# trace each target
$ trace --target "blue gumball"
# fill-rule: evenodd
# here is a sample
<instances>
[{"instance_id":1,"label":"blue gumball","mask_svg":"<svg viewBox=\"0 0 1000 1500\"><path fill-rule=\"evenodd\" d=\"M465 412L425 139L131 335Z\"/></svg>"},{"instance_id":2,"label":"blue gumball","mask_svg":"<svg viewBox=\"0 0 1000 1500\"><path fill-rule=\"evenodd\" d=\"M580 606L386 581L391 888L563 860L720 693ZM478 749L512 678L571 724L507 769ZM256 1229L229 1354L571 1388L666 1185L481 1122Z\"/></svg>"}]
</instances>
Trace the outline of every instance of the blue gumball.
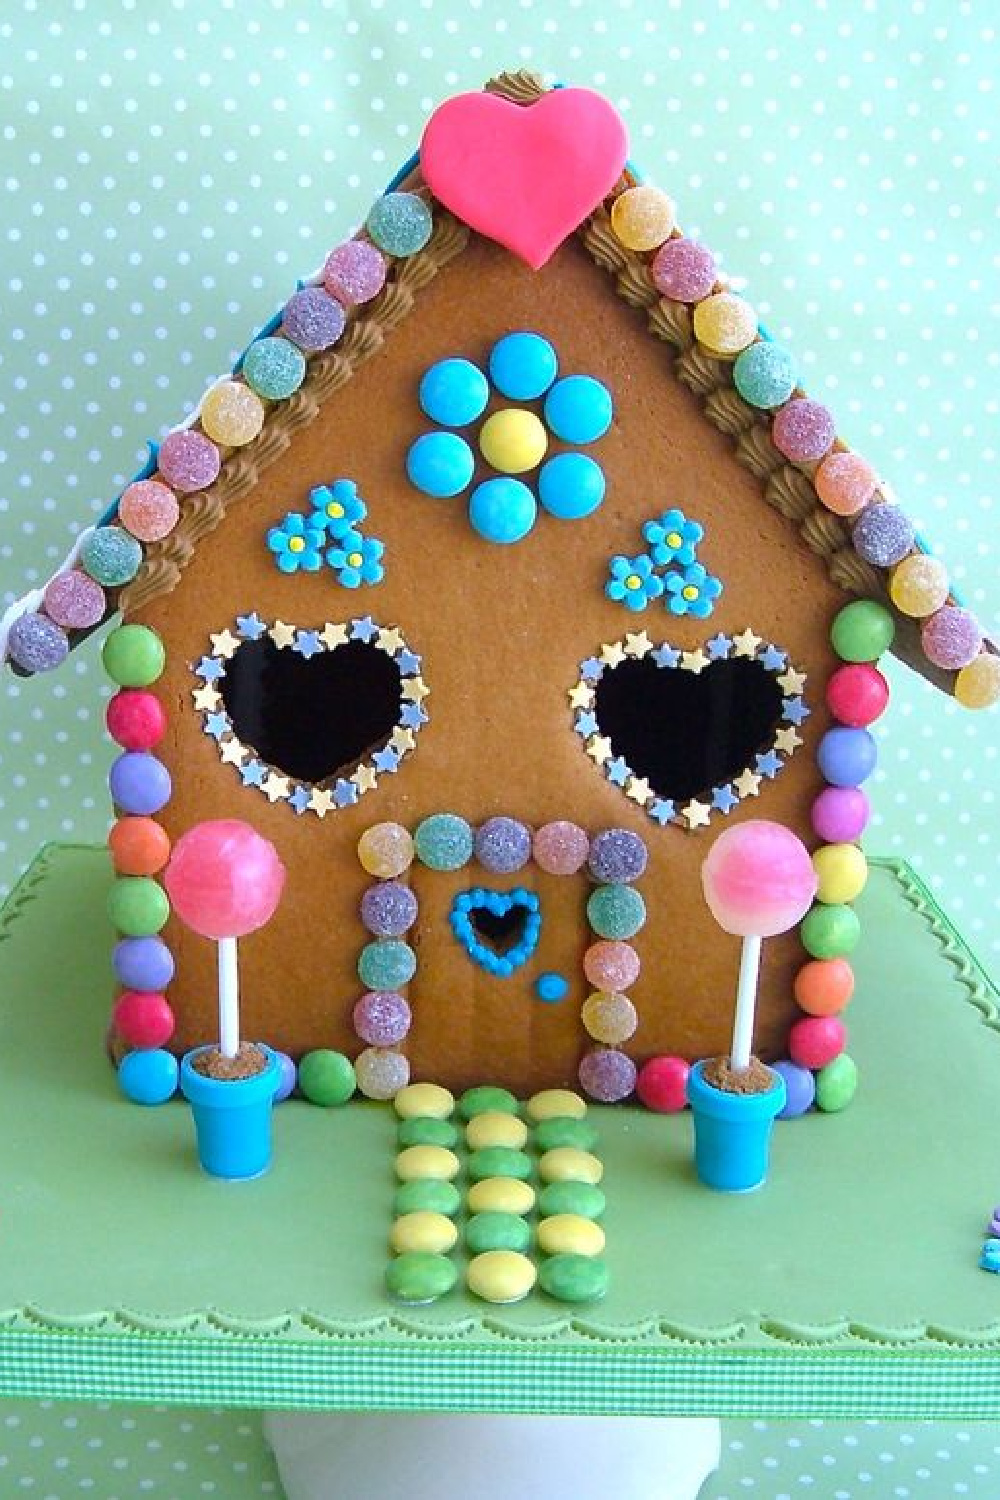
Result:
<instances>
[{"instance_id":1,"label":"blue gumball","mask_svg":"<svg viewBox=\"0 0 1000 1500\"><path fill-rule=\"evenodd\" d=\"M420 381L419 392L420 405L429 418L448 427L461 427L474 421L483 413L489 398L489 385L483 372L472 362L461 358L450 358L438 362L429 368Z\"/></svg>"},{"instance_id":2,"label":"blue gumball","mask_svg":"<svg viewBox=\"0 0 1000 1500\"><path fill-rule=\"evenodd\" d=\"M474 529L487 541L502 544L516 543L525 537L534 525L537 514L537 505L531 490L521 481L507 477L498 477L479 484L472 493L469 504L469 519Z\"/></svg>"},{"instance_id":3,"label":"blue gumball","mask_svg":"<svg viewBox=\"0 0 1000 1500\"><path fill-rule=\"evenodd\" d=\"M581 453L563 452L542 465L538 478L539 499L544 509L558 519L577 520L589 515L600 506L604 498L606 485L603 470L593 459Z\"/></svg>"},{"instance_id":4,"label":"blue gumball","mask_svg":"<svg viewBox=\"0 0 1000 1500\"><path fill-rule=\"evenodd\" d=\"M489 362L490 375L497 389L506 397L520 401L529 401L539 398L552 384L558 371L558 360L553 346L539 334L524 331L512 333L499 340L491 352Z\"/></svg>"},{"instance_id":5,"label":"blue gumball","mask_svg":"<svg viewBox=\"0 0 1000 1500\"><path fill-rule=\"evenodd\" d=\"M175 1056L164 1048L134 1050L124 1057L118 1067L118 1080L123 1093L132 1102L146 1106L160 1105L168 1101L177 1090L179 1077L179 1065Z\"/></svg>"},{"instance_id":6,"label":"blue gumball","mask_svg":"<svg viewBox=\"0 0 1000 1500\"><path fill-rule=\"evenodd\" d=\"M461 492L470 483L474 470L474 457L468 443L455 433L441 431L424 434L411 445L407 455L406 465L408 477L417 489L434 498L449 498Z\"/></svg>"},{"instance_id":7,"label":"blue gumball","mask_svg":"<svg viewBox=\"0 0 1000 1500\"><path fill-rule=\"evenodd\" d=\"M553 433L565 442L580 444L591 443L602 437L611 425L613 413L613 405L610 393L602 383L590 376L575 375L560 380L550 389L544 404L545 419Z\"/></svg>"}]
</instances>

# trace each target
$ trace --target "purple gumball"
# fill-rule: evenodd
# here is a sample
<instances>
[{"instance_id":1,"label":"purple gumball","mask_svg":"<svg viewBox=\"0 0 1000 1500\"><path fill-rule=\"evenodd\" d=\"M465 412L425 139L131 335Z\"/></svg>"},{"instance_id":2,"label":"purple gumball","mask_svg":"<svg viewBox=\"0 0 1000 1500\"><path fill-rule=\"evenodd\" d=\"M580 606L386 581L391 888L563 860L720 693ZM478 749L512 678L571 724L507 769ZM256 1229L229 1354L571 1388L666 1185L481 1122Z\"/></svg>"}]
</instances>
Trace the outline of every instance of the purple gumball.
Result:
<instances>
[{"instance_id":1,"label":"purple gumball","mask_svg":"<svg viewBox=\"0 0 1000 1500\"><path fill-rule=\"evenodd\" d=\"M822 737L817 750L817 763L824 778L834 786L856 788L873 773L877 760L876 741L866 729L837 726L827 731Z\"/></svg>"},{"instance_id":2,"label":"purple gumball","mask_svg":"<svg viewBox=\"0 0 1000 1500\"><path fill-rule=\"evenodd\" d=\"M776 1118L783 1119L795 1118L807 1112L813 1104L815 1096L815 1081L813 1073L807 1068L788 1060L781 1060L771 1065L772 1069L784 1079L786 1090L786 1103Z\"/></svg>"},{"instance_id":3,"label":"purple gumball","mask_svg":"<svg viewBox=\"0 0 1000 1500\"><path fill-rule=\"evenodd\" d=\"M132 815L149 816L161 810L171 798L172 786L170 774L165 765L155 756L146 752L126 751L113 762L109 775L109 785L113 801L121 812Z\"/></svg>"}]
</instances>

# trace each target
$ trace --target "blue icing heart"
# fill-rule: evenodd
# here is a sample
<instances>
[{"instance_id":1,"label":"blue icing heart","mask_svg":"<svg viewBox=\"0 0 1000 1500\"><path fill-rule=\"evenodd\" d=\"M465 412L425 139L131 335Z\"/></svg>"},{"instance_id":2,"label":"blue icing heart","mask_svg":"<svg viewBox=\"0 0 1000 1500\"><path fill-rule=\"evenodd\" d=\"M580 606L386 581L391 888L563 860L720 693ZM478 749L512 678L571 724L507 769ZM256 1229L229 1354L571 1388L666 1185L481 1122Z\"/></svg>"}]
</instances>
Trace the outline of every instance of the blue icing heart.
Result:
<instances>
[{"instance_id":1,"label":"blue icing heart","mask_svg":"<svg viewBox=\"0 0 1000 1500\"><path fill-rule=\"evenodd\" d=\"M475 887L457 895L453 901L449 920L454 934L472 961L496 977L508 977L529 960L537 946L541 929L540 903L537 894L520 887L505 891ZM513 945L502 951L483 940L475 925L477 914L502 919L513 913L521 915L520 932Z\"/></svg>"}]
</instances>

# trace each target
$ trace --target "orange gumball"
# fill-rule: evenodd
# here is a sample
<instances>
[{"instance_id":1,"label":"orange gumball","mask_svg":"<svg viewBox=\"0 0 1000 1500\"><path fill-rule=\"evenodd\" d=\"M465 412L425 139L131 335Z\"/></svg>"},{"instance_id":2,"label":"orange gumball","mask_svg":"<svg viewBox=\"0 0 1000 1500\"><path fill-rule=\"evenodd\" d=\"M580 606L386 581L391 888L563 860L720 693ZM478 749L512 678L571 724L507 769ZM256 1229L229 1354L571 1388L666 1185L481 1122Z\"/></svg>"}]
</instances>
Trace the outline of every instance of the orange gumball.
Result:
<instances>
[{"instance_id":1,"label":"orange gumball","mask_svg":"<svg viewBox=\"0 0 1000 1500\"><path fill-rule=\"evenodd\" d=\"M850 964L843 958L808 961L796 974L794 982L795 999L802 1010L811 1016L824 1017L836 1015L845 1008L851 998L854 988L854 976Z\"/></svg>"},{"instance_id":2,"label":"orange gumball","mask_svg":"<svg viewBox=\"0 0 1000 1500\"><path fill-rule=\"evenodd\" d=\"M150 817L136 816L125 816L115 823L108 836L108 844L117 873L132 876L153 876L164 867L170 855L170 840L164 828Z\"/></svg>"}]
</instances>

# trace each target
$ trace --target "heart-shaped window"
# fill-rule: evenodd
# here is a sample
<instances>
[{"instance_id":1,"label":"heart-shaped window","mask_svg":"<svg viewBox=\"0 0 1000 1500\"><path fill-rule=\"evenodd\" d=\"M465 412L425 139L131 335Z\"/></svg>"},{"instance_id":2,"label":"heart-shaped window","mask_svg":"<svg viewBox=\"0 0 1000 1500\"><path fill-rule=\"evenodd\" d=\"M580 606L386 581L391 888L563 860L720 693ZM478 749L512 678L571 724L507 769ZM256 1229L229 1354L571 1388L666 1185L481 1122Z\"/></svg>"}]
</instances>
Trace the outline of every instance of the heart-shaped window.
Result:
<instances>
[{"instance_id":1,"label":"heart-shaped window","mask_svg":"<svg viewBox=\"0 0 1000 1500\"><path fill-rule=\"evenodd\" d=\"M643 633L602 648L601 655L582 663L580 681L569 696L579 711L574 726L585 741L587 752L613 783L661 824L674 821L688 827L706 826L714 812L729 813L742 797L757 795L763 780L773 778L802 741L796 729L809 712L801 696L806 676L789 665L787 655L748 631L733 637L718 635L696 651L683 651L664 643L656 648Z\"/></svg>"},{"instance_id":2,"label":"heart-shaped window","mask_svg":"<svg viewBox=\"0 0 1000 1500\"><path fill-rule=\"evenodd\" d=\"M414 748L415 736L428 716L422 702L428 692L420 676L420 660L407 646L397 628L380 628L368 617L315 630L295 627L280 621L269 627L255 615L239 617L235 636L229 629L212 637L213 651L194 669L202 682L194 691L195 705L203 711L205 732L217 740L222 759L235 766L245 785L256 786L273 802L286 799L298 813L310 810L322 816L337 806L349 805L375 786L380 775L397 772L402 757Z\"/></svg>"},{"instance_id":3,"label":"heart-shaped window","mask_svg":"<svg viewBox=\"0 0 1000 1500\"><path fill-rule=\"evenodd\" d=\"M453 932L471 960L496 977L508 977L527 962L536 949L541 929L540 903L537 894L520 887L504 891L475 887L456 895L452 905L450 919Z\"/></svg>"}]
</instances>

